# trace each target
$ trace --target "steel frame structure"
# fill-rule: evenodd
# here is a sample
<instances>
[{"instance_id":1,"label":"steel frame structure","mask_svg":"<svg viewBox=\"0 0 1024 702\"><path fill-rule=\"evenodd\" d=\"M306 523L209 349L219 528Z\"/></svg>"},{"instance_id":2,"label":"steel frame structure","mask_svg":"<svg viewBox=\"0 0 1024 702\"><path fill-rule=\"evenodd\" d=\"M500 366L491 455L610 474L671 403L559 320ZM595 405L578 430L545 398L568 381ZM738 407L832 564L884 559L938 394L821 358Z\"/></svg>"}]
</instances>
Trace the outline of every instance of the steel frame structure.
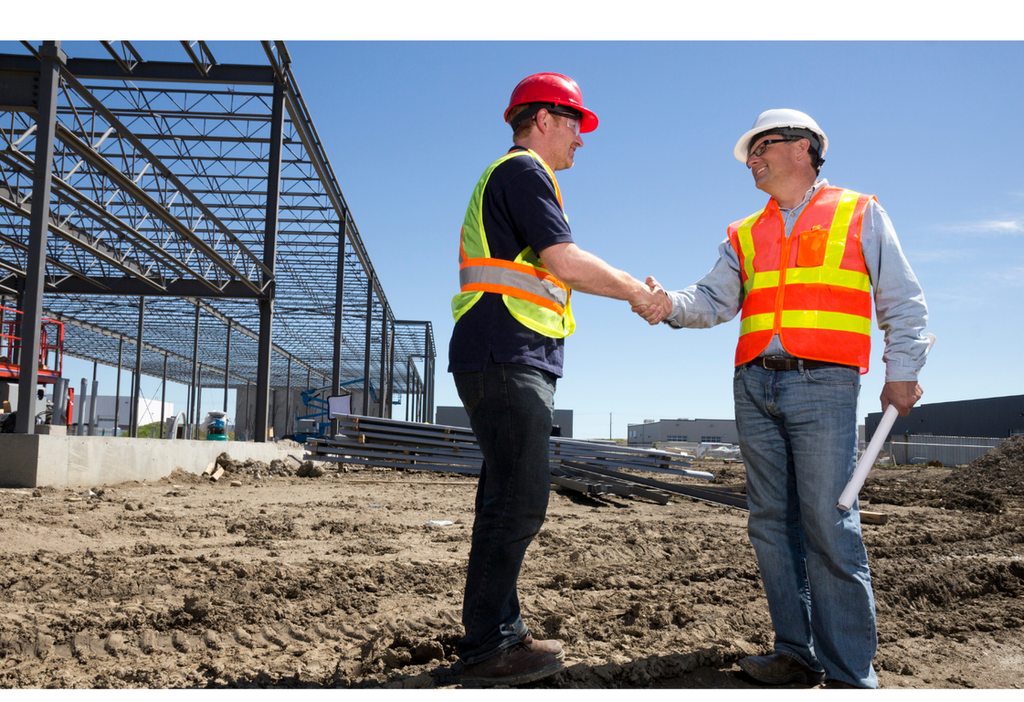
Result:
<instances>
[{"instance_id":1,"label":"steel frame structure","mask_svg":"<svg viewBox=\"0 0 1024 702\"><path fill-rule=\"evenodd\" d=\"M25 351L38 344L39 317L44 315L66 323L65 354L118 367L123 353L140 373L189 385L191 410L197 414L199 388L256 388L256 441L265 441L270 387L371 386L380 401L380 416L390 416L392 399L401 393L414 399L414 421L432 421L435 348L431 323L396 319L299 90L284 42L263 42L267 65L218 64L205 42L181 42L190 62L147 62L129 42L102 42L112 59L68 58L56 41L36 47L24 42L26 54L0 54L0 292L23 312ZM18 432L32 433L36 380L33 363L25 363L20 378ZM365 415L371 392L364 392Z\"/></svg>"}]
</instances>

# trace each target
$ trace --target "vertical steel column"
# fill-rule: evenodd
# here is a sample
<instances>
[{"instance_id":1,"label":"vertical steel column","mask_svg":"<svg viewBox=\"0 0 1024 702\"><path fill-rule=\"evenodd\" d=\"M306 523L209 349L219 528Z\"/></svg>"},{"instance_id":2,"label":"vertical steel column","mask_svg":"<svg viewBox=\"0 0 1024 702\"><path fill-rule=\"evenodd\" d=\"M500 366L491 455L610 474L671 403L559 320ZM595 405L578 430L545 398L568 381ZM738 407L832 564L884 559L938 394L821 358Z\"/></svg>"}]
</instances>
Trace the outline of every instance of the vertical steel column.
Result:
<instances>
[{"instance_id":1,"label":"vertical steel column","mask_svg":"<svg viewBox=\"0 0 1024 702\"><path fill-rule=\"evenodd\" d=\"M182 437L187 440L195 438L195 425L193 422L193 417L196 411L197 402L196 401L198 382L198 372L199 368L198 359L199 342L200 308L199 301L197 298L196 303L194 329L194 337L192 363L192 372L190 384L189 401L186 414L185 429Z\"/></svg>"},{"instance_id":2,"label":"vertical steel column","mask_svg":"<svg viewBox=\"0 0 1024 702\"><path fill-rule=\"evenodd\" d=\"M435 407L434 400L435 383L434 381L436 370L436 358L431 354L430 361L430 373L426 381L428 385L428 413L427 422L433 424L435 420L434 415L434 411Z\"/></svg>"},{"instance_id":3,"label":"vertical steel column","mask_svg":"<svg viewBox=\"0 0 1024 702\"><path fill-rule=\"evenodd\" d=\"M270 128L270 140L267 167L268 176L267 185L266 218L263 258L263 263L272 273L266 289L268 297L259 299L260 327L259 331L255 421L255 442L267 442L268 404L270 385L273 318L275 291L276 254L278 227L284 115L284 90L279 78L275 77Z\"/></svg>"},{"instance_id":4,"label":"vertical steel column","mask_svg":"<svg viewBox=\"0 0 1024 702\"><path fill-rule=\"evenodd\" d=\"M365 339L364 382L364 392L362 412L363 416L369 416L369 407L371 383L370 378L371 352L372 313L373 293L373 278L368 276Z\"/></svg>"},{"instance_id":5,"label":"vertical steel column","mask_svg":"<svg viewBox=\"0 0 1024 702\"><path fill-rule=\"evenodd\" d=\"M37 122L27 265L22 311L18 406L15 433L35 434L35 417L37 410L38 361L40 348L41 322L48 233L54 142L60 70L66 59L58 41L45 41L39 50L40 66L39 95L37 107Z\"/></svg>"},{"instance_id":6,"label":"vertical steel column","mask_svg":"<svg viewBox=\"0 0 1024 702\"><path fill-rule=\"evenodd\" d=\"M405 421L410 422L410 410L412 402L412 374L411 372L412 358L410 355L407 359L405 395L404 401L405 407Z\"/></svg>"},{"instance_id":7,"label":"vertical steel column","mask_svg":"<svg viewBox=\"0 0 1024 702\"><path fill-rule=\"evenodd\" d=\"M228 410L229 379L230 375L231 333L233 324L229 318L228 323L226 342L226 355L224 377L224 395L223 410L226 414Z\"/></svg>"},{"instance_id":8,"label":"vertical steel column","mask_svg":"<svg viewBox=\"0 0 1024 702\"><path fill-rule=\"evenodd\" d=\"M387 401L386 384L386 361L388 346L388 340L387 327L388 321L386 308L382 308L381 348L380 365L379 404L379 418L385 418L385 405Z\"/></svg>"},{"instance_id":9,"label":"vertical steel column","mask_svg":"<svg viewBox=\"0 0 1024 702\"><path fill-rule=\"evenodd\" d=\"M75 432L76 437L85 435L85 401L87 396L88 382L86 378L82 378L80 398L78 403L77 412L78 420Z\"/></svg>"},{"instance_id":10,"label":"vertical steel column","mask_svg":"<svg viewBox=\"0 0 1024 702\"><path fill-rule=\"evenodd\" d=\"M139 316L138 323L136 356L133 383L133 404L131 414L129 436L138 438L139 421L138 410L141 393L141 359L143 343L144 322L145 300L145 296L140 296L139 301Z\"/></svg>"},{"instance_id":11,"label":"vertical steel column","mask_svg":"<svg viewBox=\"0 0 1024 702\"><path fill-rule=\"evenodd\" d=\"M199 428L201 421L201 401L202 379L202 365L200 364L198 371L197 387L196 392L196 406L195 410L193 438L198 439L199 437Z\"/></svg>"},{"instance_id":12,"label":"vertical steel column","mask_svg":"<svg viewBox=\"0 0 1024 702\"><path fill-rule=\"evenodd\" d=\"M292 359L289 354L287 365L286 393L285 398L285 414L283 428L283 435L287 435L290 434L289 429L292 414L291 409L291 373Z\"/></svg>"},{"instance_id":13,"label":"vertical steel column","mask_svg":"<svg viewBox=\"0 0 1024 702\"><path fill-rule=\"evenodd\" d=\"M160 438L163 439L165 432L165 413L166 397L167 369L168 357L166 352L164 353L163 372L161 391Z\"/></svg>"},{"instance_id":14,"label":"vertical steel column","mask_svg":"<svg viewBox=\"0 0 1024 702\"><path fill-rule=\"evenodd\" d=\"M250 419L249 404L251 400L251 383L247 380L246 384L245 405L245 413L244 436L243 440L248 441L250 436ZM237 425L237 418L236 420L236 427Z\"/></svg>"},{"instance_id":15,"label":"vertical steel column","mask_svg":"<svg viewBox=\"0 0 1024 702\"><path fill-rule=\"evenodd\" d=\"M115 403L113 436L118 438L119 434L120 398L121 380L123 360L123 337L119 337L118 359L116 381Z\"/></svg>"},{"instance_id":16,"label":"vertical steel column","mask_svg":"<svg viewBox=\"0 0 1024 702\"><path fill-rule=\"evenodd\" d=\"M98 380L94 379L92 383L90 407L89 436L96 436L98 428L98 404L97 400L98 394Z\"/></svg>"},{"instance_id":17,"label":"vertical steel column","mask_svg":"<svg viewBox=\"0 0 1024 702\"><path fill-rule=\"evenodd\" d=\"M430 326L428 324L424 326L424 378L423 376L424 390L423 421L427 423L433 423L432 411L432 398L430 395L432 388L431 377L432 379L431 349Z\"/></svg>"},{"instance_id":18,"label":"vertical steel column","mask_svg":"<svg viewBox=\"0 0 1024 702\"><path fill-rule=\"evenodd\" d=\"M389 370L388 395L389 399L387 417L392 418L394 402L393 401L395 370L396 346L396 329L395 320L392 318L391 323L390 345Z\"/></svg>"},{"instance_id":19,"label":"vertical steel column","mask_svg":"<svg viewBox=\"0 0 1024 702\"><path fill-rule=\"evenodd\" d=\"M96 426L97 410L95 408L96 396L98 383L97 378L98 366L98 362L94 361L92 379L92 395L90 403L90 414L89 431L88 435L92 436L96 434Z\"/></svg>"},{"instance_id":20,"label":"vertical steel column","mask_svg":"<svg viewBox=\"0 0 1024 702\"><path fill-rule=\"evenodd\" d=\"M422 384L420 377L417 374L417 397L416 420L418 422L422 422L423 405Z\"/></svg>"},{"instance_id":21,"label":"vertical steel column","mask_svg":"<svg viewBox=\"0 0 1024 702\"><path fill-rule=\"evenodd\" d=\"M330 397L340 394L342 329L343 315L345 246L347 231L347 225L343 217L338 242L335 304L331 387ZM331 419L331 437L337 435L339 430L337 419Z\"/></svg>"}]
</instances>

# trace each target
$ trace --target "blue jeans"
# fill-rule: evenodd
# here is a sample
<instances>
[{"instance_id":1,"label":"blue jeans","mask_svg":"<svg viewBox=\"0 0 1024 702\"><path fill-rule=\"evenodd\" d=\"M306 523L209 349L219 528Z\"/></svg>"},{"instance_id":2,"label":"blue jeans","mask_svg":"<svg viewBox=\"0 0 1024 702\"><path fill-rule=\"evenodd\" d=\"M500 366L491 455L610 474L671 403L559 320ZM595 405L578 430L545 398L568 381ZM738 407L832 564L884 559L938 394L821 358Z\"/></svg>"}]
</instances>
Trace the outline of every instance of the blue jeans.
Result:
<instances>
[{"instance_id":1,"label":"blue jeans","mask_svg":"<svg viewBox=\"0 0 1024 702\"><path fill-rule=\"evenodd\" d=\"M772 371L756 366L739 366L734 375L734 401L739 441L746 467L749 510L748 534L756 553L775 634L774 650L794 656L827 677L862 687L877 688L877 677L871 662L877 650L875 611L866 551L862 539L857 505L845 513L837 507L838 498L855 469L857 450L856 406L860 380L857 369L829 365L809 370Z\"/></svg>"},{"instance_id":2,"label":"blue jeans","mask_svg":"<svg viewBox=\"0 0 1024 702\"><path fill-rule=\"evenodd\" d=\"M458 393L469 415L471 426L484 458L476 495L475 514L463 606L464 637L458 644L459 657L467 664L480 662L518 643L527 630L520 616L517 582L525 551L544 523L550 490L549 441L553 420L553 399L557 377L543 370L520 364L497 364L490 361L484 372L453 373Z\"/></svg>"}]
</instances>

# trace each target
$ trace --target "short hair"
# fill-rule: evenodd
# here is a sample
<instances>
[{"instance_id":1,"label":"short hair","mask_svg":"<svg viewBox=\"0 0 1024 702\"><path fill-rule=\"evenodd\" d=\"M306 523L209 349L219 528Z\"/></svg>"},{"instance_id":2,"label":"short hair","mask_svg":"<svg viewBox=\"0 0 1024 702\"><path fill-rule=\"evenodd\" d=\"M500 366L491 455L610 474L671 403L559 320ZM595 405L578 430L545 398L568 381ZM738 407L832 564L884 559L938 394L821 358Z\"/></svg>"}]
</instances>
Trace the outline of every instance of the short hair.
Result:
<instances>
[{"instance_id":1,"label":"short hair","mask_svg":"<svg viewBox=\"0 0 1024 702\"><path fill-rule=\"evenodd\" d=\"M525 138L533 127L533 119L525 119L514 129L513 136L513 140ZM530 107L531 103L525 103L514 107L509 113L508 118L510 125L515 122L515 117Z\"/></svg>"}]
</instances>

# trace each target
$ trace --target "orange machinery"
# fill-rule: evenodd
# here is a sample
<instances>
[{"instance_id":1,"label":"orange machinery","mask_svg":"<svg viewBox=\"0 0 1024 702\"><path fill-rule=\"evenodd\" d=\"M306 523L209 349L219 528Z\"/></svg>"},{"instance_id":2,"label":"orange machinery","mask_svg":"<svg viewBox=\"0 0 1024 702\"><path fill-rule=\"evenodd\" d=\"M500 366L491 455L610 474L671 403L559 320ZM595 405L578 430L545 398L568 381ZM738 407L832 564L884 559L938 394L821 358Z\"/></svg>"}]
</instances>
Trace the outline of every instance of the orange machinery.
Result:
<instances>
[{"instance_id":1,"label":"orange machinery","mask_svg":"<svg viewBox=\"0 0 1024 702\"><path fill-rule=\"evenodd\" d=\"M38 384L55 384L62 376L64 333L64 323L49 318L41 317ZM16 361L21 348L21 311L0 306L0 382L18 382L20 375L20 364ZM67 422L71 425L74 391L69 385L68 392Z\"/></svg>"}]
</instances>

